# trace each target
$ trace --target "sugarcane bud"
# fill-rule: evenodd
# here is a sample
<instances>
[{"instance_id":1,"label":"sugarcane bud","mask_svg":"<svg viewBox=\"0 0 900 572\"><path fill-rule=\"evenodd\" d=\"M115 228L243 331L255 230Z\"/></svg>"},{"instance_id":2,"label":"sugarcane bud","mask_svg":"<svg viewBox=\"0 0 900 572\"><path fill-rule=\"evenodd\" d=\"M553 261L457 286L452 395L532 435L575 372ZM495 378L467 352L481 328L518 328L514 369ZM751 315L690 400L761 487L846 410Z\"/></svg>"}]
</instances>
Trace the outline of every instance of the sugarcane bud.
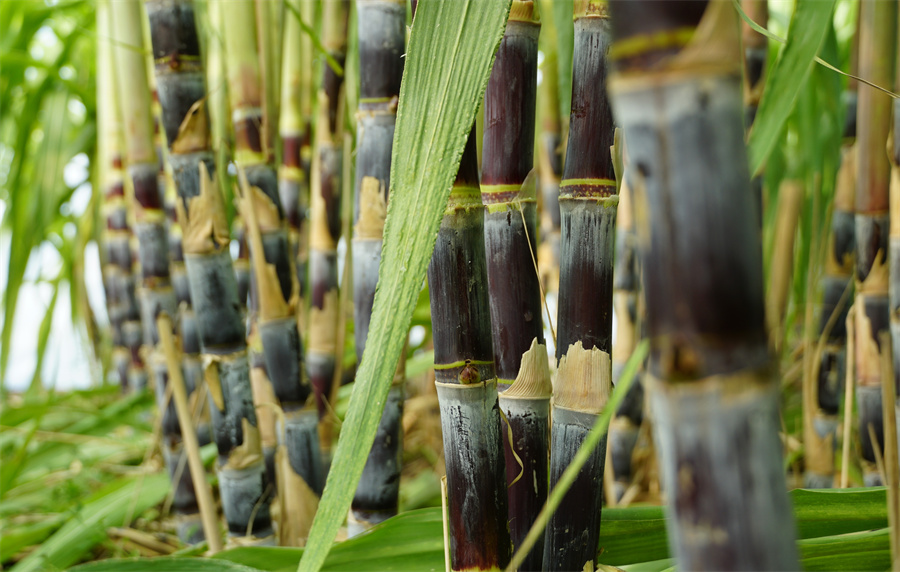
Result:
<instances>
[{"instance_id":1,"label":"sugarcane bud","mask_svg":"<svg viewBox=\"0 0 900 572\"><path fill-rule=\"evenodd\" d=\"M464 366L459 375L458 378L461 384L468 385L480 382L481 378L480 374L477 368L467 359Z\"/></svg>"}]
</instances>

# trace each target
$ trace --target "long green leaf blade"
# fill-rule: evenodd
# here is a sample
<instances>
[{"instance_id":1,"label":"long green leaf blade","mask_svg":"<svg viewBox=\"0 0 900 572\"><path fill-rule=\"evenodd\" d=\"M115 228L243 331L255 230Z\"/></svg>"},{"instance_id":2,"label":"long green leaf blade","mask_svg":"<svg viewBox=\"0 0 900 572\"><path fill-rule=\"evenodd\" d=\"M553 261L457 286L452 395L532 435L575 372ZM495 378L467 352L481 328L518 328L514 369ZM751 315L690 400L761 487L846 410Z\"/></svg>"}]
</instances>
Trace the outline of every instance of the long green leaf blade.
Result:
<instances>
[{"instance_id":1,"label":"long green leaf blade","mask_svg":"<svg viewBox=\"0 0 900 572\"><path fill-rule=\"evenodd\" d=\"M164 473L144 476L120 479L99 490L74 516L46 541L12 568L12 572L22 572L51 569L64 569L76 563L99 542L106 538L106 527L121 526L129 517L136 518L149 508L162 501L170 488L169 478Z\"/></svg>"},{"instance_id":2,"label":"long green leaf blade","mask_svg":"<svg viewBox=\"0 0 900 572\"><path fill-rule=\"evenodd\" d=\"M462 1L422 0L418 5L405 64L395 133L391 178L391 196L386 223L383 254L366 352L363 356L331 470L299 570L314 571L322 566L338 529L345 518L374 437L433 249L439 225L473 120L489 78L493 58L503 34L510 6L510 0L466 0Z\"/></svg>"},{"instance_id":3,"label":"long green leaf blade","mask_svg":"<svg viewBox=\"0 0 900 572\"><path fill-rule=\"evenodd\" d=\"M749 137L749 159L751 172L756 174L760 172L765 161L779 139L783 126L790 113L814 63L814 59L829 27L835 0L798 0L791 21L786 45L769 74L754 124Z\"/></svg>"}]
</instances>

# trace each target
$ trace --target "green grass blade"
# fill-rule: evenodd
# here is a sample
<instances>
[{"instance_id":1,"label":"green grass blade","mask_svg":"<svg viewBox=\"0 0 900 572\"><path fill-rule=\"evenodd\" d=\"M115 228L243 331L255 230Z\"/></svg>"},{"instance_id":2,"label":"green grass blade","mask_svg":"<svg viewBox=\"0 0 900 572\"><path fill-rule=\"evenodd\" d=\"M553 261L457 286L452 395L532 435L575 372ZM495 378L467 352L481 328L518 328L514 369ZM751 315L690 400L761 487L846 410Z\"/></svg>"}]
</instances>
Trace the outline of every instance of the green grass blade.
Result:
<instances>
[{"instance_id":1,"label":"green grass blade","mask_svg":"<svg viewBox=\"0 0 900 572\"><path fill-rule=\"evenodd\" d=\"M887 522L886 488L875 488L810 490L798 489L790 492L798 528L799 538L806 539L841 534L886 527Z\"/></svg>"},{"instance_id":2,"label":"green grass blade","mask_svg":"<svg viewBox=\"0 0 900 572\"><path fill-rule=\"evenodd\" d=\"M72 568L72 572L259 572L259 569L223 560L199 558L156 557L152 558L126 559L122 558L104 560L86 564Z\"/></svg>"},{"instance_id":3,"label":"green grass blade","mask_svg":"<svg viewBox=\"0 0 900 572\"><path fill-rule=\"evenodd\" d=\"M790 24L787 42L778 59L769 73L756 118L749 137L749 159L751 172L757 174L761 171L767 157L779 140L783 126L791 111L814 63L814 59L830 25L835 0L798 0Z\"/></svg>"},{"instance_id":4,"label":"green grass blade","mask_svg":"<svg viewBox=\"0 0 900 572\"><path fill-rule=\"evenodd\" d=\"M391 176L392 190L385 230L384 248L366 352L362 359L330 473L299 571L314 571L322 567L338 529L345 518L375 434L395 368L407 337L407 331L433 249L441 218L477 108L485 90L495 52L503 35L510 5L509 0L468 0L462 1L422 0L418 6L406 59L398 111Z\"/></svg>"},{"instance_id":5,"label":"green grass blade","mask_svg":"<svg viewBox=\"0 0 900 572\"><path fill-rule=\"evenodd\" d=\"M113 526L122 526L128 518L135 518L164 499L170 488L169 478L165 473L138 477L132 477L120 479L104 487L86 501L82 508L55 533L35 550L12 568L10 572L27 572L50 569L64 569L76 563L98 543L106 538L106 528Z\"/></svg>"}]
</instances>

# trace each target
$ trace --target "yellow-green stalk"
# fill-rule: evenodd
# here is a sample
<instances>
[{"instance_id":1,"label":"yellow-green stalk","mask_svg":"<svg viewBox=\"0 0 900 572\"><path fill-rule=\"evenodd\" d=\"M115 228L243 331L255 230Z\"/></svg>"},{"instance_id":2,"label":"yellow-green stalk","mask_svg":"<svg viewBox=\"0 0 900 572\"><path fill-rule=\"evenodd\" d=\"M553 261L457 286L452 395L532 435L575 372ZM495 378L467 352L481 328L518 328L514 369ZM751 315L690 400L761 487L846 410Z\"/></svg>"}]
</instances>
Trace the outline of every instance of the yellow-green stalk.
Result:
<instances>
[{"instance_id":1,"label":"yellow-green stalk","mask_svg":"<svg viewBox=\"0 0 900 572\"><path fill-rule=\"evenodd\" d=\"M323 65L319 92L311 182L310 249L309 267L311 291L310 325L307 358L307 370L316 395L320 418L325 416L332 391L336 360L339 321L337 245L341 232L341 201L344 139L343 134L343 75L338 73L329 65ZM333 59L342 67L346 57L348 14L348 0L323 0L322 43Z\"/></svg>"},{"instance_id":2,"label":"yellow-green stalk","mask_svg":"<svg viewBox=\"0 0 900 572\"><path fill-rule=\"evenodd\" d=\"M880 343L882 333L889 331L889 213L890 164L885 148L890 130L891 100L888 95L868 85L859 85L857 118L855 227L856 231L856 299L854 303L856 355L856 393L860 440L865 482L869 486L881 484L882 480L876 466L876 450L881 450L883 442L882 383L886 382L881 355L884 350ZM896 56L897 3L890 0L870 0L860 4L859 75L880 86L893 86L894 60ZM871 441L872 430L878 442Z\"/></svg>"},{"instance_id":3,"label":"yellow-green stalk","mask_svg":"<svg viewBox=\"0 0 900 572\"><path fill-rule=\"evenodd\" d=\"M112 364L123 392L146 386L146 372L140 355L141 337L140 314L135 292L134 263L131 247L132 232L129 220L122 161L122 124L118 108L118 99L114 79L114 67L112 43L108 35L111 31L109 2L100 2L97 6L97 28L104 36L97 43L97 100L105 103L98 108L98 181L104 198L102 210L105 221L103 236L103 278L114 349Z\"/></svg>"}]
</instances>

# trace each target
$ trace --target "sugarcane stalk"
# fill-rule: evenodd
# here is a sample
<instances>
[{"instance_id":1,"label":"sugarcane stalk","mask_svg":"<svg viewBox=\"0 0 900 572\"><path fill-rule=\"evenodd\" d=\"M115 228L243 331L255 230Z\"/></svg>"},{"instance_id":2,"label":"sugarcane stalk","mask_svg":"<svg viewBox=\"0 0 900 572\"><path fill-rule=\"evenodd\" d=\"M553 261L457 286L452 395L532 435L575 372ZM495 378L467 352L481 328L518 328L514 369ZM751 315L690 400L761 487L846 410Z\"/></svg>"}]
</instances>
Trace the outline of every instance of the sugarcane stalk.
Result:
<instances>
[{"instance_id":1,"label":"sugarcane stalk","mask_svg":"<svg viewBox=\"0 0 900 572\"><path fill-rule=\"evenodd\" d=\"M538 41L540 18L537 6L530 0L518 0L512 4L507 27L496 56L484 98L484 131L482 151L482 201L485 205L484 232L495 366L501 395L522 373L522 357L536 342L535 353L545 352L540 285L532 255L536 243L537 211L535 177L526 180L533 169ZM501 406L507 415L503 430L507 475L510 530L513 546L517 546L525 536L546 498L548 396L542 393L544 386L540 384L534 397L539 403L525 405L515 400ZM529 555L522 569L540 569L544 548L538 543ZM543 378L545 371L535 374ZM527 390L523 397L531 397Z\"/></svg>"},{"instance_id":2,"label":"sugarcane stalk","mask_svg":"<svg viewBox=\"0 0 900 572\"><path fill-rule=\"evenodd\" d=\"M181 245L181 231L176 218L176 193L169 163L165 136L162 129L162 113L158 95L156 71L151 42L144 44L151 56L147 58L151 72L150 85L153 101L152 109L154 146L158 160L157 187L163 199L163 209L165 213L170 277L177 305L177 313L172 320L164 322L178 333L182 361L180 371L186 387L196 402L197 387L203 374L198 354L199 342L190 305L190 298ZM163 440L161 448L173 485L172 505L175 509L178 534L185 543L195 543L204 540L196 493L191 473L187 470L182 428L172 397L171 381L175 374L166 362L160 361L154 368L159 372L154 387L157 407L161 414L161 432L168 438ZM152 34L152 24L149 17L144 23L145 39L150 39ZM209 442L209 430L203 432L204 444ZM205 425L198 419L197 428Z\"/></svg>"},{"instance_id":3,"label":"sugarcane stalk","mask_svg":"<svg viewBox=\"0 0 900 572\"><path fill-rule=\"evenodd\" d=\"M303 11L312 7L312 2L291 0L285 12L279 128L282 144L281 163L279 167L279 194L288 227L290 248L296 271L297 290L295 321L302 339L306 318L304 297L308 246L307 214L309 199L309 158L311 57L309 41L298 20ZM275 471L278 476L280 512L279 541L280 545L303 546L318 503L323 475L316 412L303 408L310 386L305 370L301 370L304 382L303 400L298 392L281 392L276 388L276 395L285 413L279 421L278 435L279 445L275 457Z\"/></svg>"},{"instance_id":4,"label":"sugarcane stalk","mask_svg":"<svg viewBox=\"0 0 900 572\"><path fill-rule=\"evenodd\" d=\"M638 269L637 252L638 247L633 215L632 195L626 174L623 178L619 191L619 200L616 223L616 252L613 287L613 304L616 315L616 335L611 354L613 385L617 384L628 360L635 349L638 339L638 295L640 278ZM639 434L644 415L644 394L643 385L638 377L631 386L611 423L609 433L609 453L614 481L615 500L619 501L632 483L632 456Z\"/></svg>"},{"instance_id":5,"label":"sugarcane stalk","mask_svg":"<svg viewBox=\"0 0 900 572\"><path fill-rule=\"evenodd\" d=\"M835 469L834 461L837 432L839 424L838 415L844 389L847 332L846 323L852 300L853 275L855 251L854 222L855 181L856 173L854 140L856 119L845 122L841 164L837 177L830 232L822 281L823 293L819 332L825 339L820 358L813 364L812 381L804 392L804 459L805 463L804 486L808 488L830 488L834 485ZM855 115L855 103L849 111Z\"/></svg>"},{"instance_id":6,"label":"sugarcane stalk","mask_svg":"<svg viewBox=\"0 0 900 572\"><path fill-rule=\"evenodd\" d=\"M302 386L302 350L296 320L296 279L272 155L269 126L272 118L264 112L272 109L265 107L268 86L262 82L256 7L252 0L242 0L222 5L229 89L235 138L235 162L246 178L247 188L243 191L245 207L242 213L246 227L248 243L254 240L251 225L258 227L263 248L253 250L264 257L265 266L261 261L252 263L257 270L251 274L250 295L250 313L251 321L249 342L254 401L274 405L275 386ZM262 445L270 472L274 472L274 458L277 440L272 407L264 407L260 412ZM253 223L247 220L249 206L247 200L252 202L257 218Z\"/></svg>"},{"instance_id":7,"label":"sugarcane stalk","mask_svg":"<svg viewBox=\"0 0 900 572\"><path fill-rule=\"evenodd\" d=\"M435 352L435 383L439 401L447 477L451 568L455 570L492 570L505 567L510 557L510 538L507 523L507 499L505 466L502 451L501 424L493 356L488 292L483 288L471 288L470 284L486 284L487 278L484 239L484 213L478 182L474 126L461 159L460 167L441 224L428 273Z\"/></svg>"},{"instance_id":8,"label":"sugarcane stalk","mask_svg":"<svg viewBox=\"0 0 900 572\"><path fill-rule=\"evenodd\" d=\"M744 98L746 121L748 128L753 124L765 84L764 78L768 54L768 38L754 30L748 23L742 21L741 26L742 35L744 74ZM768 23L768 6L766 0L741 0L741 6L748 18L765 29Z\"/></svg>"},{"instance_id":9,"label":"sugarcane stalk","mask_svg":"<svg viewBox=\"0 0 900 572\"><path fill-rule=\"evenodd\" d=\"M741 62L738 21L731 5L719 2L611 2L614 41L609 54L616 67L609 84L618 123L624 127L633 181L650 350L647 381L669 517L667 527L670 548L681 570L798 569L794 524L786 491L779 435L777 362L770 351L766 330L761 240L753 209L742 119Z\"/></svg>"},{"instance_id":10,"label":"sugarcane stalk","mask_svg":"<svg viewBox=\"0 0 900 572\"><path fill-rule=\"evenodd\" d=\"M357 0L360 90L360 101L357 116L357 139L354 216L355 225L352 246L355 344L357 359L361 360L365 349L380 264L384 224L390 184L391 156L405 50L406 30L406 3L401 0ZM358 533L397 514L399 506L400 471L402 464L402 429L404 372L401 365L397 370L378 429L351 506L350 534Z\"/></svg>"},{"instance_id":11,"label":"sugarcane stalk","mask_svg":"<svg viewBox=\"0 0 900 572\"><path fill-rule=\"evenodd\" d=\"M191 414L187 386L180 373L176 344L171 334L172 326L167 315L161 314L157 319L157 327L161 334L161 342L169 370L172 375L173 397L180 425L187 428L184 432L184 439L190 473L192 477L192 482L196 484L195 491L202 518L203 534L208 540L210 550L213 554L222 550L223 546L218 528L218 519L210 485L207 481L199 450L199 440L192 427Z\"/></svg>"},{"instance_id":12,"label":"sugarcane stalk","mask_svg":"<svg viewBox=\"0 0 900 572\"><path fill-rule=\"evenodd\" d=\"M310 119L311 47L308 36L302 29L298 19L314 4L300 0L289 0L285 14L284 35L284 48L281 87L281 109L279 117L279 132L282 144L281 163L279 167L279 193L288 228L290 243L295 263L298 286L298 323L303 336L306 328L306 310L305 306L307 266L309 244L308 240L309 176Z\"/></svg>"},{"instance_id":13,"label":"sugarcane stalk","mask_svg":"<svg viewBox=\"0 0 900 572\"><path fill-rule=\"evenodd\" d=\"M794 265L794 243L797 232L797 227L804 198L804 188L798 180L785 179L780 186L778 192L773 243L774 245L772 258L770 262L769 283L766 301L766 316L769 335L776 353L780 353L783 343L784 322Z\"/></svg>"},{"instance_id":14,"label":"sugarcane stalk","mask_svg":"<svg viewBox=\"0 0 900 572\"><path fill-rule=\"evenodd\" d=\"M179 477L178 471L183 453L180 428L173 408L165 399L168 374L166 363L159 347L159 333L156 326L156 316L162 312L175 316L177 303L170 276L165 212L158 182L159 163L154 145L150 87L144 52L144 17L138 0L126 0L111 3L111 36L117 42L115 50L115 74L122 118L126 133L126 162L132 189L132 201L135 220L134 227L138 242L138 255L141 271L138 295L143 333L143 353L152 373L159 411L162 418L163 451L173 483L175 508L180 536L186 540L193 540L191 532L199 521L197 504L189 472L182 470Z\"/></svg>"},{"instance_id":15,"label":"sugarcane stalk","mask_svg":"<svg viewBox=\"0 0 900 572\"><path fill-rule=\"evenodd\" d=\"M549 359L546 347L534 339L529 349L522 355L520 367L513 384L499 395L499 405L504 415L503 436L508 493L510 531L514 551L521 545L546 501L549 478L548 474L549 466L550 400L552 393ZM540 538L528 553L519 570L540 570L543 562L543 542Z\"/></svg>"},{"instance_id":16,"label":"sugarcane stalk","mask_svg":"<svg viewBox=\"0 0 900 572\"><path fill-rule=\"evenodd\" d=\"M854 209L855 172L852 147L844 149L841 167L838 174L828 251L826 252L825 275L823 279L823 300L819 331L826 339L820 358L814 366L813 382L804 398L804 406L810 413L804 413L805 473L805 487L810 488L831 488L834 480L834 452L845 367L846 331L845 324L852 301L852 277L854 262Z\"/></svg>"},{"instance_id":17,"label":"sugarcane stalk","mask_svg":"<svg viewBox=\"0 0 900 572\"><path fill-rule=\"evenodd\" d=\"M889 291L890 313L890 329L892 344L892 367L895 386L894 395L900 395L900 99L894 98L892 110L893 115L892 134L888 147L891 165L890 194L890 234L889 243L891 264ZM895 563L900 559L900 513L895 516L893 532L896 544L894 555ZM894 442L895 448L900 440L900 424L896 423L900 416L900 403L895 400L895 425L897 429L897 438ZM896 57L895 80L895 91L900 91L900 57ZM894 466L891 470L896 470L897 454L896 448L893 452L894 458ZM895 508L900 507L900 503L895 497L894 503ZM897 479L892 483L896 496ZM898 13L898 29L900 29L900 13ZM900 36L894 40L900 44Z\"/></svg>"},{"instance_id":18,"label":"sugarcane stalk","mask_svg":"<svg viewBox=\"0 0 900 572\"><path fill-rule=\"evenodd\" d=\"M315 146L313 159L311 183L310 251L309 268L311 288L311 303L309 341L307 355L307 370L316 395L320 419L324 418L329 406L335 372L339 317L337 245L341 232L341 198L343 163L343 78L330 65L322 65L323 74L318 95L318 114L315 131ZM322 41L332 58L342 67L346 56L348 0L326 0L323 5L323 25Z\"/></svg>"},{"instance_id":19,"label":"sugarcane stalk","mask_svg":"<svg viewBox=\"0 0 900 572\"><path fill-rule=\"evenodd\" d=\"M282 36L283 16L280 12L283 8L283 1L254 0L256 17L255 22L256 26L257 52L259 59L259 75L263 92L262 109L261 135L265 142L267 161L272 162L275 154L277 131L279 124L279 104L281 72L280 59L282 51L281 40Z\"/></svg>"},{"instance_id":20,"label":"sugarcane stalk","mask_svg":"<svg viewBox=\"0 0 900 572\"><path fill-rule=\"evenodd\" d=\"M164 126L178 199L175 204L182 233L182 247L190 294L196 316L204 378L211 398L212 435L219 453L218 473L223 507L230 534L235 536L253 535L259 539L271 536L271 525L262 466L256 415L253 409L241 307L228 247L229 240L224 202L214 178L216 167L210 137L203 64L200 56L193 3L189 1L171 2L151 0L148 5Z\"/></svg>"},{"instance_id":21,"label":"sugarcane stalk","mask_svg":"<svg viewBox=\"0 0 900 572\"><path fill-rule=\"evenodd\" d=\"M555 486L605 405L611 390L611 348L613 273L616 215L618 200L611 149L615 136L611 111L605 89L607 72L606 55L609 45L609 25L606 2L585 2L575 6L572 107L564 173L560 188L561 227L559 313L557 352L559 374L554 390L551 437L550 486ZM596 566L601 513L602 487L607 441L604 437L562 501L545 532L544 570L582 569L586 565Z\"/></svg>"},{"instance_id":22,"label":"sugarcane stalk","mask_svg":"<svg viewBox=\"0 0 900 572\"><path fill-rule=\"evenodd\" d=\"M883 382L880 335L889 330L889 218L889 189L890 165L885 149L890 127L891 100L889 96L866 85L859 85L857 127L856 213L855 218L856 244L856 392L860 442L865 484L871 486L882 483L875 462L876 449L881 449L883 441L882 393L881 386ZM896 3L884 0L874 0L860 4L859 75L878 85L893 85L894 62L897 30ZM870 424L879 442L871 442Z\"/></svg>"},{"instance_id":23,"label":"sugarcane stalk","mask_svg":"<svg viewBox=\"0 0 900 572\"><path fill-rule=\"evenodd\" d=\"M170 281L168 247L162 198L157 182L158 161L153 142L150 93L143 57L143 31L140 4L135 0L112 3L112 31L114 40L121 43L115 47L116 75L120 106L125 130L127 172L132 186L135 226L141 270L139 294L144 345L152 348L158 341L154 317L161 309L174 314L176 300Z\"/></svg>"},{"instance_id":24,"label":"sugarcane stalk","mask_svg":"<svg viewBox=\"0 0 900 572\"><path fill-rule=\"evenodd\" d=\"M105 221L103 236L103 272L107 306L114 346L112 363L123 392L146 386L146 372L140 355L141 337L140 313L135 293L134 264L131 248L132 233L129 219L122 165L122 126L114 77L114 57L111 41L99 41L98 45L97 78L98 101L106 102L98 110L98 144L99 184L104 197L102 210ZM110 7L106 1L97 4L97 29L104 34L111 34Z\"/></svg>"}]
</instances>

